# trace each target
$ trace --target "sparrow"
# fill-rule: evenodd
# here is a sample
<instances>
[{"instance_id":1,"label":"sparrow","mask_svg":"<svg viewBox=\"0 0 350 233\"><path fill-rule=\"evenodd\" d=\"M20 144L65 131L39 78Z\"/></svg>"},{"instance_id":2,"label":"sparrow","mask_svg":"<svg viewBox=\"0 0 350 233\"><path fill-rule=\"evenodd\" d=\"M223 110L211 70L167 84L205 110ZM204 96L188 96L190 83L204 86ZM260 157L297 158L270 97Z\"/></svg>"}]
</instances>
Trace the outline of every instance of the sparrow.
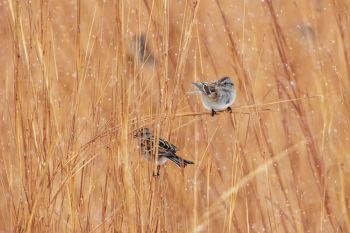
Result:
<instances>
[{"instance_id":1,"label":"sparrow","mask_svg":"<svg viewBox=\"0 0 350 233\"><path fill-rule=\"evenodd\" d=\"M219 80L211 83L203 82L193 82L192 84L198 89L201 96L202 103L206 109L211 110L211 116L215 116L216 112L221 111L226 109L227 111L232 112L231 106L234 102L236 98L236 90L233 81L228 77L224 77Z\"/></svg>"},{"instance_id":2,"label":"sparrow","mask_svg":"<svg viewBox=\"0 0 350 233\"><path fill-rule=\"evenodd\" d=\"M184 159L176 155L178 148L164 139L159 138L157 142L154 136L151 132L149 128L141 128L133 132L134 133L133 137L138 139L141 152L150 162L156 160L157 168L157 172L155 175L153 172L153 176L159 176L160 166L164 165L169 160L176 164L179 168L183 168L190 164L194 164L194 162ZM158 156L156 156L156 151L158 151ZM157 149L155 144L157 144Z\"/></svg>"}]
</instances>

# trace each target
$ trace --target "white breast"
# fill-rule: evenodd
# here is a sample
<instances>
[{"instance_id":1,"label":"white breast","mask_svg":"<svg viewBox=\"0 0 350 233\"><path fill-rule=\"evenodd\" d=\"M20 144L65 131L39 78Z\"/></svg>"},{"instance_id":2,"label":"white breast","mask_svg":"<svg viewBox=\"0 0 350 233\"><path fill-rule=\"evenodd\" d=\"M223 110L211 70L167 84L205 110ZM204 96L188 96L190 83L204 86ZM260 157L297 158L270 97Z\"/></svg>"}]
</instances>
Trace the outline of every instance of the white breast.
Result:
<instances>
[{"instance_id":1,"label":"white breast","mask_svg":"<svg viewBox=\"0 0 350 233\"><path fill-rule=\"evenodd\" d=\"M220 111L227 109L227 108L233 104L236 98L236 92L233 90L232 92L228 92L224 93L216 100L215 101L209 97L205 95L203 95L201 96L204 107L209 110Z\"/></svg>"},{"instance_id":2,"label":"white breast","mask_svg":"<svg viewBox=\"0 0 350 233\"><path fill-rule=\"evenodd\" d=\"M169 160L165 157L160 157L159 159L158 157L157 165L162 165L164 164Z\"/></svg>"}]
</instances>

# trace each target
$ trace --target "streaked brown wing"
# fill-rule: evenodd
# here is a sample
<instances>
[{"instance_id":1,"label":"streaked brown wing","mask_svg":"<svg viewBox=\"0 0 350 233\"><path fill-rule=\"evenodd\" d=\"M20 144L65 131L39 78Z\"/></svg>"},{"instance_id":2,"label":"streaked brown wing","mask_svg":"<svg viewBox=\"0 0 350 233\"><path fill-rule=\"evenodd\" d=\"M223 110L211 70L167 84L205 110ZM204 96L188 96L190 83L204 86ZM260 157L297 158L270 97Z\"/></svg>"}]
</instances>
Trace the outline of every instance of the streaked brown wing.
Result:
<instances>
[{"instance_id":1,"label":"streaked brown wing","mask_svg":"<svg viewBox=\"0 0 350 233\"><path fill-rule=\"evenodd\" d=\"M217 94L216 86L215 83L209 83L211 84L206 83L206 85L204 87L205 91L207 96L212 99L216 99L218 95Z\"/></svg>"},{"instance_id":2,"label":"streaked brown wing","mask_svg":"<svg viewBox=\"0 0 350 233\"><path fill-rule=\"evenodd\" d=\"M218 92L213 92L209 94L208 97L214 100L216 100L218 96L217 93Z\"/></svg>"},{"instance_id":3,"label":"streaked brown wing","mask_svg":"<svg viewBox=\"0 0 350 233\"><path fill-rule=\"evenodd\" d=\"M178 149L176 146L170 143L163 139L159 139L159 149L161 148L165 151L167 151L175 154Z\"/></svg>"}]
</instances>

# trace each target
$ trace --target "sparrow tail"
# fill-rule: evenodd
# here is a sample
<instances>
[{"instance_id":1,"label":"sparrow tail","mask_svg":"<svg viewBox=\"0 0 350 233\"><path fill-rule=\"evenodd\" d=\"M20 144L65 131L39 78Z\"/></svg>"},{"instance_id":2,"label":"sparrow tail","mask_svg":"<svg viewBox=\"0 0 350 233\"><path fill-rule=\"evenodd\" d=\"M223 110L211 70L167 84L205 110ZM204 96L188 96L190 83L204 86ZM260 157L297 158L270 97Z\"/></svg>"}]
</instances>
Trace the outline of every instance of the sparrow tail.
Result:
<instances>
[{"instance_id":1,"label":"sparrow tail","mask_svg":"<svg viewBox=\"0 0 350 233\"><path fill-rule=\"evenodd\" d=\"M194 162L187 160L181 158L175 155L171 156L166 157L173 162L180 168L185 167L189 164L194 164Z\"/></svg>"},{"instance_id":2,"label":"sparrow tail","mask_svg":"<svg viewBox=\"0 0 350 233\"><path fill-rule=\"evenodd\" d=\"M200 83L193 82L192 84L197 87L198 90L206 95L208 95L212 92L210 88L209 88L207 83L202 83L198 82Z\"/></svg>"},{"instance_id":3,"label":"sparrow tail","mask_svg":"<svg viewBox=\"0 0 350 233\"><path fill-rule=\"evenodd\" d=\"M192 82L194 83L191 83L201 91L203 91L203 84L201 83Z\"/></svg>"}]
</instances>

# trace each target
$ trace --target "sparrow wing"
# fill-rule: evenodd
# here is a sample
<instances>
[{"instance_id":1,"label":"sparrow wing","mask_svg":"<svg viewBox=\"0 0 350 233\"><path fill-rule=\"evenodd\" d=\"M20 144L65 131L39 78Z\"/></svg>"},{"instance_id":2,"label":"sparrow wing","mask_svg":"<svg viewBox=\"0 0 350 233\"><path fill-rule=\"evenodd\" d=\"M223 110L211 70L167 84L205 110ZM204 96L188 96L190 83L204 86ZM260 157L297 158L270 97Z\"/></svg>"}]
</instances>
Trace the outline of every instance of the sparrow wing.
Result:
<instances>
[{"instance_id":1,"label":"sparrow wing","mask_svg":"<svg viewBox=\"0 0 350 233\"><path fill-rule=\"evenodd\" d=\"M218 91L217 93L216 85L215 85L211 83L206 85L207 93L206 95L210 98L214 100L216 100L218 96Z\"/></svg>"},{"instance_id":2,"label":"sparrow wing","mask_svg":"<svg viewBox=\"0 0 350 233\"><path fill-rule=\"evenodd\" d=\"M200 82L198 83L193 83L193 85L195 85L203 94L208 96L212 98L216 98L217 94L216 90L215 85L206 83L207 82Z\"/></svg>"},{"instance_id":3,"label":"sparrow wing","mask_svg":"<svg viewBox=\"0 0 350 233\"><path fill-rule=\"evenodd\" d=\"M175 154L177 152L178 148L174 145L170 143L163 139L159 139L159 150L161 149L165 151L170 152Z\"/></svg>"}]
</instances>

